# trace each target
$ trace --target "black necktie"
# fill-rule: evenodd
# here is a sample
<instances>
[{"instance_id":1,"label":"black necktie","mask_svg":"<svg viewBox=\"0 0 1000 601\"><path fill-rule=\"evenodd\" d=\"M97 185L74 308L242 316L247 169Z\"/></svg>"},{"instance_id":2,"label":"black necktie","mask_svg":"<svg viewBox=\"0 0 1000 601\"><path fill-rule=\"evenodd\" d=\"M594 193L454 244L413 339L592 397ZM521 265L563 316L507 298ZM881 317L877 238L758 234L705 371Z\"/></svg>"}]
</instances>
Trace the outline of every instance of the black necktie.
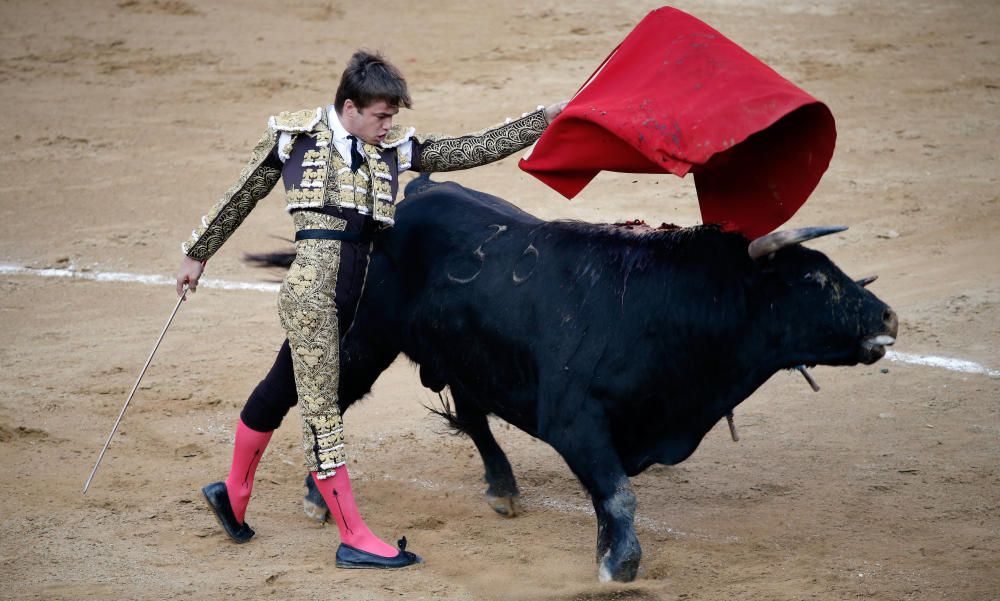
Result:
<instances>
[{"instance_id":1,"label":"black necktie","mask_svg":"<svg viewBox=\"0 0 1000 601\"><path fill-rule=\"evenodd\" d=\"M356 172L365 161L364 156L357 146L357 139L354 135L349 135L348 138L351 144L351 168L352 172Z\"/></svg>"}]
</instances>

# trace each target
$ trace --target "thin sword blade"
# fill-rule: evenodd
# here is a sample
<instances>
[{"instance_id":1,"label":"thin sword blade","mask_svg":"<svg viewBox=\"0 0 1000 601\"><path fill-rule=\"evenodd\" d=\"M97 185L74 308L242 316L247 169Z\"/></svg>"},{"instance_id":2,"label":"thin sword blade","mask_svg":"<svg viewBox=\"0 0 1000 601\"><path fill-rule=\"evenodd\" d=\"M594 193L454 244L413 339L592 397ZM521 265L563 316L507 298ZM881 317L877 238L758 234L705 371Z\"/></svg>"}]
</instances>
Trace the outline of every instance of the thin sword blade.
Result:
<instances>
[{"instance_id":1,"label":"thin sword blade","mask_svg":"<svg viewBox=\"0 0 1000 601\"><path fill-rule=\"evenodd\" d=\"M184 290L173 309L149 355L117 418L114 423L113 427L99 455L92 471L86 481L83 488L83 494L86 494L103 458L120 423L131 401L165 334L186 296L187 290L187 285Z\"/></svg>"}]
</instances>

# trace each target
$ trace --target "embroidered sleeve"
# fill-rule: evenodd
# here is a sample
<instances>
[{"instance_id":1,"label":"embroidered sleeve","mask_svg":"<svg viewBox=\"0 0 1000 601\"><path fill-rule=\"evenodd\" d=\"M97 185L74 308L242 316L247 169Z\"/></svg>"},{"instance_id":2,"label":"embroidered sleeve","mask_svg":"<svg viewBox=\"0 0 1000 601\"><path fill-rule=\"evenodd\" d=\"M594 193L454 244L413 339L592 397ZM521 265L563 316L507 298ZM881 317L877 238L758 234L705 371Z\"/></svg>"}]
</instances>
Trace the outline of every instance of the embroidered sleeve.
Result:
<instances>
[{"instance_id":1,"label":"embroidered sleeve","mask_svg":"<svg viewBox=\"0 0 1000 601\"><path fill-rule=\"evenodd\" d=\"M199 227L194 230L190 239L182 245L183 252L192 259L204 261L209 259L238 227L255 206L257 202L268 194L280 178L282 165L275 151L279 134L270 127L254 148L251 159L241 172L237 181L223 196L202 219Z\"/></svg>"},{"instance_id":2,"label":"embroidered sleeve","mask_svg":"<svg viewBox=\"0 0 1000 601\"><path fill-rule=\"evenodd\" d=\"M518 119L506 122L477 133L464 135L459 137L437 136L427 136L423 142L413 145L413 169L424 172L451 171L479 166L502 159L529 146L539 138L548 124L542 109L526 114Z\"/></svg>"}]
</instances>

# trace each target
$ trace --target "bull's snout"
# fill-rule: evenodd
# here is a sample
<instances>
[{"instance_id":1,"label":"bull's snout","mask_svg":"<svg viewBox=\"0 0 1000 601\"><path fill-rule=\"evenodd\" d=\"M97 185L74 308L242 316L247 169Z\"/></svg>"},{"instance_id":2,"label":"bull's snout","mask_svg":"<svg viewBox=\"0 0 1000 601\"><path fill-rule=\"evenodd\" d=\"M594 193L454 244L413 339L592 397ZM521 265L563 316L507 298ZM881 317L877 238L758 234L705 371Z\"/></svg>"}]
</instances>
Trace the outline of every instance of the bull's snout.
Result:
<instances>
[{"instance_id":1,"label":"bull's snout","mask_svg":"<svg viewBox=\"0 0 1000 601\"><path fill-rule=\"evenodd\" d=\"M890 308L887 306L883 312L883 323L885 326L885 334L894 338L898 335L898 315Z\"/></svg>"},{"instance_id":2,"label":"bull's snout","mask_svg":"<svg viewBox=\"0 0 1000 601\"><path fill-rule=\"evenodd\" d=\"M872 333L862 339L859 359L861 363L871 364L882 358L886 352L886 346L894 345L898 332L898 315L886 305L881 314L881 322Z\"/></svg>"}]
</instances>

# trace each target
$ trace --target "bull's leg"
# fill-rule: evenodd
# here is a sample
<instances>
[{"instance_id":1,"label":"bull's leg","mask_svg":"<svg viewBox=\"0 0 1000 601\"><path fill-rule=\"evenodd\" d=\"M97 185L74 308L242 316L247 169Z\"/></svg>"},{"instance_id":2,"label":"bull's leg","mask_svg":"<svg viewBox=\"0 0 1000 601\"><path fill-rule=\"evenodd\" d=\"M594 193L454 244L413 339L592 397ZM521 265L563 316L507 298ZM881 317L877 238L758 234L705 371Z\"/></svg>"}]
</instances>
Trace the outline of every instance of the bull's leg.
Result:
<instances>
[{"instance_id":1,"label":"bull's leg","mask_svg":"<svg viewBox=\"0 0 1000 601\"><path fill-rule=\"evenodd\" d=\"M635 579L641 558L641 548L634 530L634 521L636 506L636 499L627 476L621 474L617 482L611 485L615 492L609 495L600 496L592 494L592 500L598 517L597 556L599 579L603 582L612 581L630 582Z\"/></svg>"},{"instance_id":2,"label":"bull's leg","mask_svg":"<svg viewBox=\"0 0 1000 601\"><path fill-rule=\"evenodd\" d=\"M493 510L506 517L514 517L523 512L520 501L518 488L508 459L494 437L489 427L487 416L472 403L463 400L463 395L452 393L455 401L456 417L456 426L471 437L483 460L485 471L485 480L488 485L485 495L488 503Z\"/></svg>"},{"instance_id":3,"label":"bull's leg","mask_svg":"<svg viewBox=\"0 0 1000 601\"><path fill-rule=\"evenodd\" d=\"M596 552L599 578L603 583L612 580L626 582L635 580L641 557L641 548L634 530L636 499L627 476L602 420L578 414L561 427L555 428L546 438L560 453L591 496L598 523Z\"/></svg>"}]
</instances>

